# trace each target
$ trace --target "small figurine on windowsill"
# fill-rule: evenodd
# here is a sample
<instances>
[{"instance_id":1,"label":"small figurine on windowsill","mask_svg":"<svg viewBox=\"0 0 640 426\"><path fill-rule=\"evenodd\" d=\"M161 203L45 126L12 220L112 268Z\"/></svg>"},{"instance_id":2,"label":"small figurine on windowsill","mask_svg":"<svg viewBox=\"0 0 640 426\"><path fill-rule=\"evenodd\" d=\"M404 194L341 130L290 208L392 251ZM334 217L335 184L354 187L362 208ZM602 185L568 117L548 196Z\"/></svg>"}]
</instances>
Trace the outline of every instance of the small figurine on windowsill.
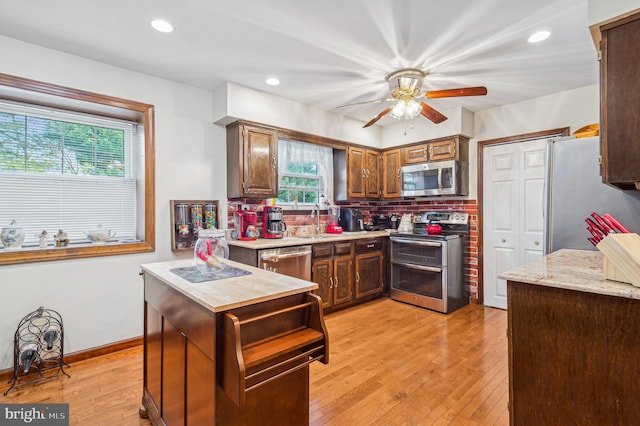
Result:
<instances>
[{"instance_id":1,"label":"small figurine on windowsill","mask_svg":"<svg viewBox=\"0 0 640 426\"><path fill-rule=\"evenodd\" d=\"M69 241L67 234L67 233L60 229L56 235L54 236L55 244L56 247L65 247L68 245Z\"/></svg>"},{"instance_id":2,"label":"small figurine on windowsill","mask_svg":"<svg viewBox=\"0 0 640 426\"><path fill-rule=\"evenodd\" d=\"M40 235L39 238L39 247L42 248L46 248L46 238L48 234L49 233L45 230L43 230Z\"/></svg>"}]
</instances>

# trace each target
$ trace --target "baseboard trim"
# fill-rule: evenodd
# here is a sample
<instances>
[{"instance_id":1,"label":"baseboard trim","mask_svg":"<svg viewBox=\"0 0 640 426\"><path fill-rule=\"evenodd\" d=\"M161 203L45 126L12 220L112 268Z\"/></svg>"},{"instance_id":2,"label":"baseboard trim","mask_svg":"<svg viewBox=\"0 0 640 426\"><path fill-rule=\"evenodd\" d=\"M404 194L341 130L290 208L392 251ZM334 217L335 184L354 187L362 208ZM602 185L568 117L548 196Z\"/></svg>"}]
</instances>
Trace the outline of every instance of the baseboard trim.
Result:
<instances>
[{"instance_id":1,"label":"baseboard trim","mask_svg":"<svg viewBox=\"0 0 640 426\"><path fill-rule=\"evenodd\" d=\"M132 338L97 347L69 354L65 354L64 358L64 362L70 365L74 363L92 358L117 352L123 350L143 345L144 341L143 336ZM13 376L14 370L12 368L0 371L0 381L8 382Z\"/></svg>"}]
</instances>

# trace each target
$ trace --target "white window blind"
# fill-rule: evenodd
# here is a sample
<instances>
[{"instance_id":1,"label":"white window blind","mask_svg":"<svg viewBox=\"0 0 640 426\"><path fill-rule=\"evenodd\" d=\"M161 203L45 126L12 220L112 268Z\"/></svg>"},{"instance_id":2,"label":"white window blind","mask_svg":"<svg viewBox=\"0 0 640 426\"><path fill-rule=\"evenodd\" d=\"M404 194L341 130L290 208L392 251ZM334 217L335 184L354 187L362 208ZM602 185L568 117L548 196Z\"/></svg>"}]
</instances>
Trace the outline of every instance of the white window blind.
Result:
<instances>
[{"instance_id":1,"label":"white window blind","mask_svg":"<svg viewBox=\"0 0 640 426\"><path fill-rule=\"evenodd\" d=\"M116 232L116 239L137 239L137 196L140 192L137 186L137 170L144 170L144 158L140 145L136 143L136 123L13 103L0 102L0 226L7 226L14 218L25 231L25 246L37 246L40 233L46 229L50 245L53 235L63 228L72 243L88 242L84 232L100 226Z\"/></svg>"}]
</instances>

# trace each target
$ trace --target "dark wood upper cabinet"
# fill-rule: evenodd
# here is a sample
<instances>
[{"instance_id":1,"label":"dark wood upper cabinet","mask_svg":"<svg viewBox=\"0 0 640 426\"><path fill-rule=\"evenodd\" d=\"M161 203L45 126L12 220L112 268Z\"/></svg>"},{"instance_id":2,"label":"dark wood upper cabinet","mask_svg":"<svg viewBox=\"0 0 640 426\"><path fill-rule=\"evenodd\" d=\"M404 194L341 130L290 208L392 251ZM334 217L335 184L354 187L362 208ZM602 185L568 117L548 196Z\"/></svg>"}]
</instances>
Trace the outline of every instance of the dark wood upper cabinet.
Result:
<instances>
[{"instance_id":1,"label":"dark wood upper cabinet","mask_svg":"<svg viewBox=\"0 0 640 426\"><path fill-rule=\"evenodd\" d=\"M600 131L601 151L601 173L603 182L624 189L640 189L640 168L637 163L640 158L640 73L638 69L640 65L640 29L640 12L604 25L600 28L602 37L601 44L601 84L601 127Z\"/></svg>"},{"instance_id":2,"label":"dark wood upper cabinet","mask_svg":"<svg viewBox=\"0 0 640 426\"><path fill-rule=\"evenodd\" d=\"M262 198L271 198L277 196L277 172L278 156L277 149L278 143L276 130L236 122L227 127L227 198L247 197Z\"/></svg>"},{"instance_id":3,"label":"dark wood upper cabinet","mask_svg":"<svg viewBox=\"0 0 640 426\"><path fill-rule=\"evenodd\" d=\"M428 162L429 147L429 143L422 143L420 144L406 147L402 149L403 154L402 159L402 164L404 165Z\"/></svg>"},{"instance_id":4,"label":"dark wood upper cabinet","mask_svg":"<svg viewBox=\"0 0 640 426\"><path fill-rule=\"evenodd\" d=\"M348 147L347 152L347 199L364 198L380 198L380 167L379 152L374 150L369 150L357 147Z\"/></svg>"},{"instance_id":5,"label":"dark wood upper cabinet","mask_svg":"<svg viewBox=\"0 0 640 426\"><path fill-rule=\"evenodd\" d=\"M407 165L414 164L437 161L441 161L456 160L468 162L468 144L469 140L466 136L456 135L456 136L430 140L411 145L406 146L402 148L401 165Z\"/></svg>"},{"instance_id":6,"label":"dark wood upper cabinet","mask_svg":"<svg viewBox=\"0 0 640 426\"><path fill-rule=\"evenodd\" d=\"M380 168L381 168L380 155L379 151L366 150L365 153L365 196L368 198L380 198L381 194L380 187L380 175L381 177Z\"/></svg>"},{"instance_id":7,"label":"dark wood upper cabinet","mask_svg":"<svg viewBox=\"0 0 640 426\"><path fill-rule=\"evenodd\" d=\"M382 186L383 198L397 198L401 197L401 149L395 149L393 150L382 152Z\"/></svg>"}]
</instances>

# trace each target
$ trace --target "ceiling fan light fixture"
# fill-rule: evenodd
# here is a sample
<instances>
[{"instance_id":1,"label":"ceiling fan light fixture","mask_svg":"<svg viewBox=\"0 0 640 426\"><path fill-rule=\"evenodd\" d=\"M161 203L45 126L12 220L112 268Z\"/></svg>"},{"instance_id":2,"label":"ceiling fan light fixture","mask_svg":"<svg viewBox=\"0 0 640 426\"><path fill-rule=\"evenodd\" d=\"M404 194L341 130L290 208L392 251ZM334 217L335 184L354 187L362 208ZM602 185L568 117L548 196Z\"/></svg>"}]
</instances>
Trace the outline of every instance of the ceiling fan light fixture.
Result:
<instances>
[{"instance_id":1,"label":"ceiling fan light fixture","mask_svg":"<svg viewBox=\"0 0 640 426\"><path fill-rule=\"evenodd\" d=\"M396 119L400 119L404 117L406 106L405 102L401 100L396 103L396 104L392 109L389 114L392 117Z\"/></svg>"},{"instance_id":2,"label":"ceiling fan light fixture","mask_svg":"<svg viewBox=\"0 0 640 426\"><path fill-rule=\"evenodd\" d=\"M408 100L399 100L389 113L390 116L396 119L404 119L409 120L414 118L421 113L422 107L419 103L412 99Z\"/></svg>"}]
</instances>

